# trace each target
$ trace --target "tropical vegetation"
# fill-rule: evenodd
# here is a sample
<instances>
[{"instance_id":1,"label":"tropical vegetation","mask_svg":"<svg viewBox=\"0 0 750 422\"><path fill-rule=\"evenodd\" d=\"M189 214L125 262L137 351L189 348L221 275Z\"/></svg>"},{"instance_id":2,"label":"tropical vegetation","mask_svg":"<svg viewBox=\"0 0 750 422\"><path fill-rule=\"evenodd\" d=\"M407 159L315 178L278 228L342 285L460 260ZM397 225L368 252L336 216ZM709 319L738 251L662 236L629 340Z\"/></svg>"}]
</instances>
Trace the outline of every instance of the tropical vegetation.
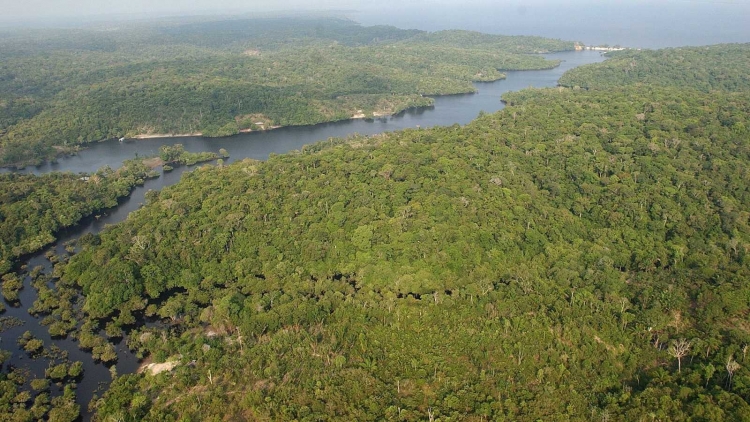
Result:
<instances>
[{"instance_id":1,"label":"tropical vegetation","mask_svg":"<svg viewBox=\"0 0 750 422\"><path fill-rule=\"evenodd\" d=\"M147 195L147 204L121 223L80 239L73 257L59 260L51 275L32 274L39 297L30 311L45 318L54 336L71 335L103 363L117 359L111 340L125 337L130 348L150 364L143 373L119 375L103 395L92 402L95 420L152 421L203 420L520 420L697 421L750 420L750 185L750 90L737 64L747 59L746 45L619 53L604 63L575 69L563 77L559 88L516 92L505 96L506 108L468 124L324 141L262 162L250 160L195 169L174 186ZM29 383L14 371L0 372L0 413L22 420L54 416L45 389L53 381L67 387L57 396L60 420L78 415L69 398L79 366L58 358L45 376ZM407 34L374 27L387 43L455 42L473 47L506 41L469 33ZM31 358L45 352L45 345L28 333L17 340ZM355 45L371 36L351 32L338 43ZM2 293L12 296L19 282L10 275ZM180 154L177 146L161 150L163 160ZM624 58L643 71L621 72ZM202 40L181 26L183 40ZM245 52L246 44L229 42L227 48ZM262 37L268 48L284 48ZM145 324L156 318L166 325Z\"/></svg>"},{"instance_id":2,"label":"tropical vegetation","mask_svg":"<svg viewBox=\"0 0 750 422\"><path fill-rule=\"evenodd\" d=\"M129 345L140 354L175 367L158 375L123 375L96 404L98 419L173 420L188 418L295 420L747 420L750 416L750 373L747 368L750 304L749 143L750 93L631 84L623 80L622 86L587 90L564 89L528 90L506 95L507 109L466 125L329 141L261 162L249 161L191 172L177 185L150 196L148 204L124 222L87 241L62 272L62 282L81 288L87 323L130 331ZM167 336L136 322L145 316L158 316L174 323Z\"/></svg>"}]
</instances>

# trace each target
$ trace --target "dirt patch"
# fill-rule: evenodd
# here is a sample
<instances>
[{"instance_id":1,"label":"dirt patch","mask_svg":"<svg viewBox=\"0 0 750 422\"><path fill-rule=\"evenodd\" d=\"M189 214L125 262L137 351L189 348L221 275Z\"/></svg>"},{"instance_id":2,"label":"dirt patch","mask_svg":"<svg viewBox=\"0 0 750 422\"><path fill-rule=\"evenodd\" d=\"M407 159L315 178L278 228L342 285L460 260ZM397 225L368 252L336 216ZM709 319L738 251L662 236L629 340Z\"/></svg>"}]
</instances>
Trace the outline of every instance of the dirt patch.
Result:
<instances>
[{"instance_id":1,"label":"dirt patch","mask_svg":"<svg viewBox=\"0 0 750 422\"><path fill-rule=\"evenodd\" d=\"M144 165L151 169L155 169L156 168L164 165L165 163L161 158L157 157L153 157L151 158L145 159L142 161Z\"/></svg>"},{"instance_id":2,"label":"dirt patch","mask_svg":"<svg viewBox=\"0 0 750 422\"><path fill-rule=\"evenodd\" d=\"M139 368L137 372L140 373L146 373L152 375L156 375L163 372L168 372L172 370L179 365L179 361L174 360L161 363L148 363L144 362Z\"/></svg>"},{"instance_id":3,"label":"dirt patch","mask_svg":"<svg viewBox=\"0 0 750 422\"><path fill-rule=\"evenodd\" d=\"M143 140L147 139L164 138L168 138L191 137L197 137L202 136L202 133L197 132L195 133L173 134L140 134L133 137L133 139Z\"/></svg>"}]
</instances>

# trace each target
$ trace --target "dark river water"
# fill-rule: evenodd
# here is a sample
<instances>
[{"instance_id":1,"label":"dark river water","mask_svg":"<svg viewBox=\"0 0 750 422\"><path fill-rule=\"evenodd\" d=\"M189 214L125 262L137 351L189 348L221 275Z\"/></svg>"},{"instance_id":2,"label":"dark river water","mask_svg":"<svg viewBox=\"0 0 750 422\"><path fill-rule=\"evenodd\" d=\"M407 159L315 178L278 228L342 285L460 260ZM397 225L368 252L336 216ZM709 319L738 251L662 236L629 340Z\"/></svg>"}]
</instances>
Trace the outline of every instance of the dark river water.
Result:
<instances>
[{"instance_id":1,"label":"dark river water","mask_svg":"<svg viewBox=\"0 0 750 422\"><path fill-rule=\"evenodd\" d=\"M305 145L333 137L345 137L354 133L369 135L419 126L425 128L440 125L465 124L476 118L480 111L493 112L503 108L500 98L503 93L531 87L553 87L564 72L580 65L602 61L601 53L588 51L548 54L547 58L564 60L560 66L552 70L507 72L507 79L497 82L476 84L477 94L436 97L434 107L407 111L398 115L374 120L354 120L311 126L283 128L271 131L240 135L224 138L203 138L199 137L167 138L120 142L114 140L94 144L76 156L61 158L57 163L24 169L23 172L42 173L53 171L92 172L106 165L116 169L126 159L158 153L159 146L180 143L189 151L219 151L222 147L231 153L231 160L250 158L263 160L273 153L279 154L298 149ZM69 352L71 361L82 361L84 365L84 377L78 385L78 400L85 420L89 419L87 407L94 394L101 395L101 390L111 381L110 369L104 365L95 363L90 354L79 350L73 339L51 339L46 327L40 325L40 319L30 316L27 311L37 297L28 276L20 295L21 307L9 307L4 316L18 317L26 323L22 326L12 328L2 333L0 339L2 347L14 351L10 363L15 366L27 368L37 377L43 377L49 362L41 358L33 360L15 345L16 339L25 331L30 331L48 347L53 344ZM65 253L63 244L89 232L97 233L108 225L123 221L129 213L141 207L147 190L158 190L178 182L183 171L191 171L189 167L178 167L172 172L164 174L158 178L146 181L145 185L137 188L115 208L103 213L97 218L90 218L60 234L59 242L26 260L29 270L39 265L51 269L51 265L44 254L51 250L60 255ZM135 372L139 363L136 357L128 352L124 341L117 346L119 359L115 367L118 374Z\"/></svg>"}]
</instances>

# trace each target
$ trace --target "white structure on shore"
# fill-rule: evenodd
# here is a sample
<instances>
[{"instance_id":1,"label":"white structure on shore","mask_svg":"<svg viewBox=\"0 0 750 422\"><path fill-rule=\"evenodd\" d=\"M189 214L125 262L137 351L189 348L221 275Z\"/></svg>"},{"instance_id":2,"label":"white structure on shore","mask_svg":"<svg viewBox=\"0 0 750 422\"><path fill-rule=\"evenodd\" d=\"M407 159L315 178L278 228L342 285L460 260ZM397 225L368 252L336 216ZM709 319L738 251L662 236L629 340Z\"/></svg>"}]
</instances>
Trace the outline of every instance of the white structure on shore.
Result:
<instances>
[{"instance_id":1,"label":"white structure on shore","mask_svg":"<svg viewBox=\"0 0 750 422\"><path fill-rule=\"evenodd\" d=\"M579 44L575 44L575 50L578 51L586 50L597 51L605 51L603 52L618 51L629 50L630 48L621 47L617 46L613 47L605 46L586 46ZM641 49L636 49L639 50Z\"/></svg>"},{"instance_id":2,"label":"white structure on shore","mask_svg":"<svg viewBox=\"0 0 750 422\"><path fill-rule=\"evenodd\" d=\"M584 47L588 50L599 51L622 51L627 49L628 48L618 47L603 47L589 46Z\"/></svg>"}]
</instances>

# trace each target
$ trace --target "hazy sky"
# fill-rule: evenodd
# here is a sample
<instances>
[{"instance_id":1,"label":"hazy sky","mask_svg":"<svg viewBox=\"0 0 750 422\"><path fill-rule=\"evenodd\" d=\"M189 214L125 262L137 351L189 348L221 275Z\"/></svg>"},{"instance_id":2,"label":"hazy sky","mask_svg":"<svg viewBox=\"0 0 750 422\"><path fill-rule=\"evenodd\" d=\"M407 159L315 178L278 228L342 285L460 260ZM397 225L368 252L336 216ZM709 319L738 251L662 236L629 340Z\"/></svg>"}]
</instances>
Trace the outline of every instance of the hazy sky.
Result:
<instances>
[{"instance_id":1,"label":"hazy sky","mask_svg":"<svg viewBox=\"0 0 750 422\"><path fill-rule=\"evenodd\" d=\"M263 12L348 11L347 16L366 25L383 24L427 30L452 29L469 29L492 33L540 35L594 43L622 44L634 47L655 47L710 44L724 42L750 42L750 0L285 0L281 1L259 0L0 0L0 30L34 22L46 26L68 25L115 18L124 19L205 14L209 15L230 14L247 16Z\"/></svg>"},{"instance_id":2,"label":"hazy sky","mask_svg":"<svg viewBox=\"0 0 750 422\"><path fill-rule=\"evenodd\" d=\"M264 0L92 0L0 0L0 14L4 19L15 18L21 19L119 14L144 15L153 14L159 15L170 14L219 13L227 11L241 11L250 12L254 10L263 11L340 9L352 9L371 8L386 9L396 6L416 6L429 8L450 5L473 7L484 5L506 5L512 7L522 7L526 5L562 5L579 6L583 4L608 3L612 4L637 3L639 1L605 0L474 0L286 0L280 1Z\"/></svg>"},{"instance_id":3,"label":"hazy sky","mask_svg":"<svg viewBox=\"0 0 750 422\"><path fill-rule=\"evenodd\" d=\"M5 21L17 19L21 20L101 16L116 14L120 15L151 16L178 15L204 13L269 11L290 11L332 9L357 10L376 10L383 11L393 8L408 8L413 7L429 9L445 7L460 7L473 8L487 6L495 9L502 8L522 11L527 8L550 7L572 10L590 6L618 7L622 6L647 8L660 5L666 5L676 9L704 4L714 7L749 6L750 0L280 0L98 0L0 0L0 19Z\"/></svg>"},{"instance_id":4,"label":"hazy sky","mask_svg":"<svg viewBox=\"0 0 750 422\"><path fill-rule=\"evenodd\" d=\"M721 6L732 5L750 5L750 0L284 0L280 1L268 0L0 0L0 15L4 20L64 17L100 16L114 14L141 15L173 15L203 13L270 11L287 11L333 9L377 9L384 10L394 7L408 7L412 6L428 8L459 6L470 8L480 6L502 7L516 9L528 7L542 7L547 6L573 9L592 5L603 6L635 6L672 5L678 8L698 4Z\"/></svg>"},{"instance_id":5,"label":"hazy sky","mask_svg":"<svg viewBox=\"0 0 750 422\"><path fill-rule=\"evenodd\" d=\"M175 14L235 11L272 10L328 9L337 8L355 8L368 2L361 0L287 0L283 1L261 0L101 0L0 0L0 15L7 17L31 18L36 17L66 17L87 15L124 14ZM427 0L431 2L440 3L440 0ZM396 3L392 0L385 0L385 3L391 2ZM412 2L423 2L418 0Z\"/></svg>"}]
</instances>

